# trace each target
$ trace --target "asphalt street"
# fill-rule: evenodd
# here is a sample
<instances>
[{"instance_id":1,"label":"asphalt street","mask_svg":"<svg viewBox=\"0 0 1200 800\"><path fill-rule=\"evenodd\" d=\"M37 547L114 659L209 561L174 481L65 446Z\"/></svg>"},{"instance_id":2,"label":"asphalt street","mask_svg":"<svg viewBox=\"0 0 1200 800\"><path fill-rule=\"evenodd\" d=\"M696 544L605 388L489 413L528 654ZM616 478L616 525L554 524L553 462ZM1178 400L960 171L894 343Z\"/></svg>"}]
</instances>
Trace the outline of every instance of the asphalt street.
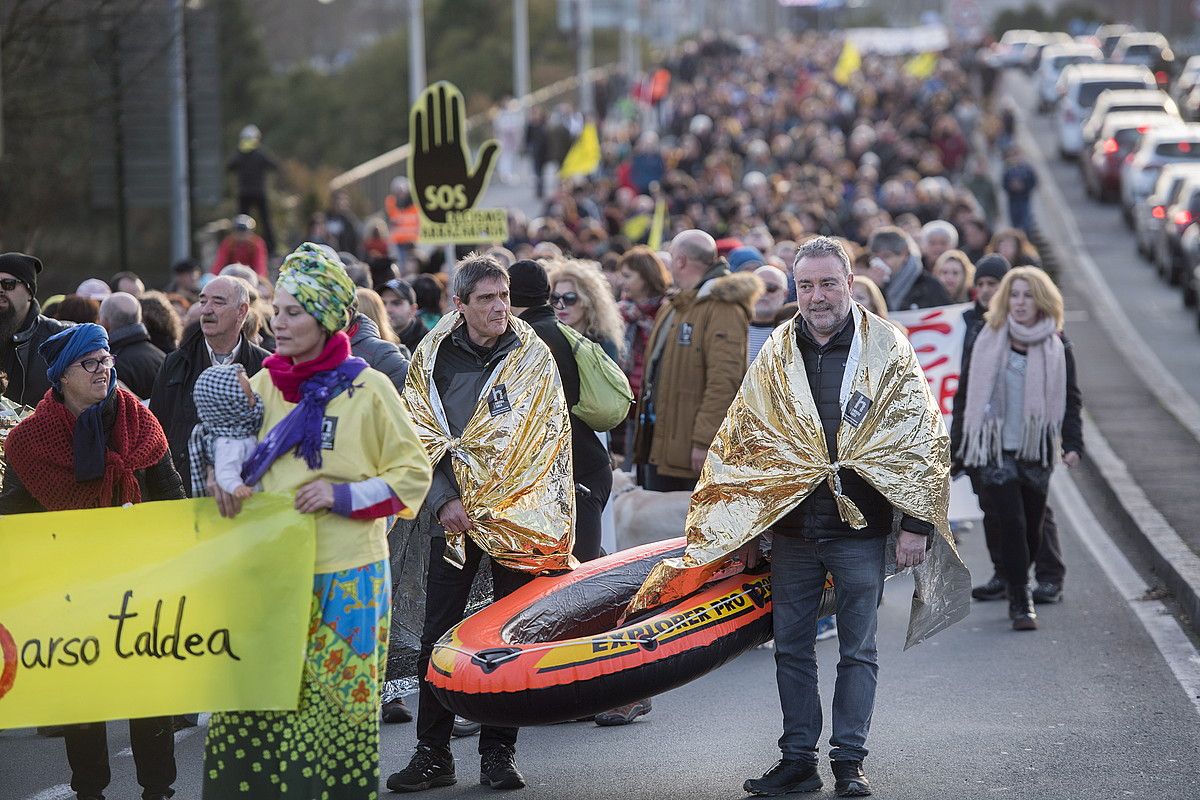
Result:
<instances>
[{"instance_id":1,"label":"asphalt street","mask_svg":"<svg viewBox=\"0 0 1200 800\"><path fill-rule=\"evenodd\" d=\"M1141 797L1195 797L1200 731L1200 699L1189 698L1134 612L1083 545L1069 514L1060 514L1066 555L1073 577L1064 603L1042 609L1042 629L1035 633L1012 633L1002 603L975 604L968 619L905 653L902 649L912 582L906 578L890 581L881 612L879 691L867 765L878 796L908 800L933 797L1058 799ZM624 729L575 724L523 730L519 743L519 762L530 784L521 796L532 798L737 798L744 778L761 773L777 758L775 746L781 723L771 650L758 649L694 683L655 699L654 712ZM68 776L61 740L41 739L26 731L0 734L0 799L66 798ZM204 731L179 734L177 798L199 798ZM114 773L109 800L138 798L125 724L109 725ZM474 738L454 742L460 784L428 796L489 796L492 790L478 786ZM383 774L404 766L414 742L413 724L384 727ZM826 725L837 656L836 640L818 643ZM979 532L964 536L963 554L976 576L989 571ZM827 787L819 797L833 797L832 780L824 764Z\"/></svg>"}]
</instances>

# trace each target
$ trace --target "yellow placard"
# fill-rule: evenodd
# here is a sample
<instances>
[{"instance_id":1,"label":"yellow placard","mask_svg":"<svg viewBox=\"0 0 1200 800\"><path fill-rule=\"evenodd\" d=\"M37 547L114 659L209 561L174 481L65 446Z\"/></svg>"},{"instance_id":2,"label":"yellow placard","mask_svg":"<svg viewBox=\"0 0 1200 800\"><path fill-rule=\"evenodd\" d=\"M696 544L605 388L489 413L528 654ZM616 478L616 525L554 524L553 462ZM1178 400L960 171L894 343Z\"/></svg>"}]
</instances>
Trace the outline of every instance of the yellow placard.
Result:
<instances>
[{"instance_id":1,"label":"yellow placard","mask_svg":"<svg viewBox=\"0 0 1200 800\"><path fill-rule=\"evenodd\" d=\"M145 503L129 507L16 515L0 518L0 685L0 729L227 710L291 710L297 707L311 602L315 541L314 517L294 511L291 496L262 493L249 499L237 519L221 519L213 499Z\"/></svg>"},{"instance_id":2,"label":"yellow placard","mask_svg":"<svg viewBox=\"0 0 1200 800\"><path fill-rule=\"evenodd\" d=\"M421 219L419 239L422 244L497 244L505 242L509 236L507 211L501 207L496 209L475 209L458 212L447 212L447 222L432 222L426 219Z\"/></svg>"}]
</instances>

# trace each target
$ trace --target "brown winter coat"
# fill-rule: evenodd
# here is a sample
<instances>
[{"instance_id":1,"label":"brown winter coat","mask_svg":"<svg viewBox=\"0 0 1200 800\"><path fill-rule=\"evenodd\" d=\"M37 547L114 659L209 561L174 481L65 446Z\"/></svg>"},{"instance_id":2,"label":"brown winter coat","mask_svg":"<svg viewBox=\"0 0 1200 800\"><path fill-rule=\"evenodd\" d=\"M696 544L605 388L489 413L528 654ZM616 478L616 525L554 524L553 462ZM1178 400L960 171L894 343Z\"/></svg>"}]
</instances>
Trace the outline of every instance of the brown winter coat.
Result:
<instances>
[{"instance_id":1,"label":"brown winter coat","mask_svg":"<svg viewBox=\"0 0 1200 800\"><path fill-rule=\"evenodd\" d=\"M747 333L755 302L762 289L762 282L751 273L736 273L710 279L697 290L682 291L662 305L646 346L647 372L660 337L667 337L655 379L654 400L656 421L651 433L639 413L634 448L636 462L655 464L659 475L682 478L698 478L691 466L692 448L708 449L740 386L747 368ZM691 325L689 339L683 325ZM644 402L645 386L639 404Z\"/></svg>"}]
</instances>

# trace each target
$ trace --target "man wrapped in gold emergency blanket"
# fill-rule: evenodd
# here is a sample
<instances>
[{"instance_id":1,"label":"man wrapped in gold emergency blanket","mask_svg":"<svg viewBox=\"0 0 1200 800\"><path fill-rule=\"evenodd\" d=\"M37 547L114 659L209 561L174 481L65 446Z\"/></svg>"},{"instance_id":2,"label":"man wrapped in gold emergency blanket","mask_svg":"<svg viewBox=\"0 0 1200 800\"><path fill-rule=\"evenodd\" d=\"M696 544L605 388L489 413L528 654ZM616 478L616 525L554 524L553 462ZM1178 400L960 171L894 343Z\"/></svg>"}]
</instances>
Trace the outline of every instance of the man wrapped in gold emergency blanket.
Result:
<instances>
[{"instance_id":1,"label":"man wrapped in gold emergency blanket","mask_svg":"<svg viewBox=\"0 0 1200 800\"><path fill-rule=\"evenodd\" d=\"M838 468L853 469L901 512L936 526L927 560L914 569L916 585L906 643L908 648L968 615L970 575L954 547L948 524L950 449L944 422L910 343L893 325L852 303L855 331L840 396L843 413L837 436L838 463L832 464L795 336L795 320L777 329L754 361L710 449L691 502L685 528L688 542L685 555L657 564L631 603L628 616L689 595L734 561L731 556L806 498L823 481L828 481L843 521L862 529L866 522L854 503L841 492ZM856 426L847 421L847 404L861 395L871 402ZM888 577L896 573L894 529L888 547Z\"/></svg>"},{"instance_id":2,"label":"man wrapped in gold emergency blanket","mask_svg":"<svg viewBox=\"0 0 1200 800\"><path fill-rule=\"evenodd\" d=\"M403 395L403 399L433 467L449 452L464 508L473 525L468 534L484 552L509 569L538 574L575 568L577 561L573 558L575 500L569 416L559 377L551 352L527 324L510 315L509 326L520 342L489 378L470 419L459 438L452 436L432 374L440 345L462 321L459 311L446 315L422 341L413 356ZM461 568L467 559L463 534L446 531L445 560ZM506 406L501 414L489 400L498 387Z\"/></svg>"}]
</instances>

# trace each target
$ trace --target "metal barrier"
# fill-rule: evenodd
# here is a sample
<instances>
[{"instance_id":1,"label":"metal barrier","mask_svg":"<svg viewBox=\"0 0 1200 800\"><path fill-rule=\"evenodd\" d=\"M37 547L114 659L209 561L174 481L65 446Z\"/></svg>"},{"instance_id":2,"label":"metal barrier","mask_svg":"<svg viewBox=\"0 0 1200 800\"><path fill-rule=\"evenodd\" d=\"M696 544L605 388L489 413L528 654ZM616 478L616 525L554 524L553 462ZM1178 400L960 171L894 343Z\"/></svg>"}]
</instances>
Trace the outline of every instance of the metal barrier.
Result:
<instances>
[{"instance_id":1,"label":"metal barrier","mask_svg":"<svg viewBox=\"0 0 1200 800\"><path fill-rule=\"evenodd\" d=\"M364 200L374 209L382 208L393 178L407 175L407 160L411 149L409 144L405 144L359 165L333 178L329 185L330 191L347 190ZM518 99L521 108L550 107L575 96L580 84L580 78L576 75L549 85ZM492 135L489 124L497 109L493 107L486 111L470 116L465 124L472 151ZM619 69L618 63L590 69L585 75L586 80L594 82L607 79Z\"/></svg>"}]
</instances>

